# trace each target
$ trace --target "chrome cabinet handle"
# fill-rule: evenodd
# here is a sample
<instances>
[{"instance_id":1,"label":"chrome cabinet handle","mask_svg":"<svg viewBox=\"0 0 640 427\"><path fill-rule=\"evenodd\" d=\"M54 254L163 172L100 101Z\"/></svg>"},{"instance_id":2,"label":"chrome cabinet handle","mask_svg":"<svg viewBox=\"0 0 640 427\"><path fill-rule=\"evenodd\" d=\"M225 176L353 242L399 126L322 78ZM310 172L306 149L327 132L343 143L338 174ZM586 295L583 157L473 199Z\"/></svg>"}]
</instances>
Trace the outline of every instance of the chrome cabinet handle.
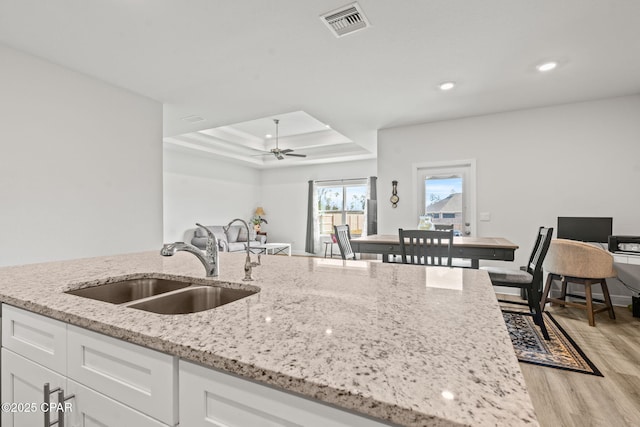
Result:
<instances>
[{"instance_id":1,"label":"chrome cabinet handle","mask_svg":"<svg viewBox=\"0 0 640 427\"><path fill-rule=\"evenodd\" d=\"M44 415L44 427L51 427L52 425L50 419L50 413L47 407L50 403L49 399L51 394L61 390L60 387L53 390L51 390L49 383L45 383L43 387L44 401L45 408Z\"/></svg>"},{"instance_id":2,"label":"chrome cabinet handle","mask_svg":"<svg viewBox=\"0 0 640 427\"><path fill-rule=\"evenodd\" d=\"M64 390L60 387L51 390L49 383L45 383L43 388L44 396L44 402L46 410L44 412L44 427L50 427L55 426L60 427L64 427L65 423L65 414L64 410L60 411L58 409L58 418L55 422L51 422L50 411L50 401L49 399L51 394L57 393L57 408L64 408L64 402L76 396L73 394L66 397L64 395Z\"/></svg>"}]
</instances>

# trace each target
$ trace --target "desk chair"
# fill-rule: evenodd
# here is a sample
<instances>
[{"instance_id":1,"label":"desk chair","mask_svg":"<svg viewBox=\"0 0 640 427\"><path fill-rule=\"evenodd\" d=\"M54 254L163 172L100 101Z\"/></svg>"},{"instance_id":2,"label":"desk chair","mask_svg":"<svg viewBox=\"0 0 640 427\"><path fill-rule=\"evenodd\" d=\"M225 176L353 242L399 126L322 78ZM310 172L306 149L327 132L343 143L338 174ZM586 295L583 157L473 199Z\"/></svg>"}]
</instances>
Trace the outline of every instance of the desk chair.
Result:
<instances>
[{"instance_id":1,"label":"desk chair","mask_svg":"<svg viewBox=\"0 0 640 427\"><path fill-rule=\"evenodd\" d=\"M453 229L446 231L420 230L404 230L400 227L399 235L402 263L406 264L435 265L443 266L443 258L447 266L451 267L451 248L453 240ZM439 253L434 255L434 247L441 247L446 246L446 254Z\"/></svg>"},{"instance_id":2,"label":"desk chair","mask_svg":"<svg viewBox=\"0 0 640 427\"><path fill-rule=\"evenodd\" d=\"M345 224L346 225L340 225L334 226L334 231L337 241L341 256L343 260L350 259L356 259L355 253L353 251L350 242L351 239L349 225Z\"/></svg>"},{"instance_id":3,"label":"desk chair","mask_svg":"<svg viewBox=\"0 0 640 427\"><path fill-rule=\"evenodd\" d=\"M595 314L600 312L607 311L610 319L615 319L615 315L605 278L616 277L616 272L613 266L613 256L606 251L587 243L562 239L555 239L551 244L547 258L544 263L544 270L548 272L548 275L541 304L543 310L546 302L586 309L589 325L595 327ZM567 294L567 283L577 283L585 286L585 295ZM553 280L561 280L561 293L560 298L549 298L549 292ZM603 294L604 300L593 299L591 285L600 284ZM565 300L567 296L586 300L583 303ZM597 308L593 305L594 301L603 304Z\"/></svg>"},{"instance_id":4,"label":"desk chair","mask_svg":"<svg viewBox=\"0 0 640 427\"><path fill-rule=\"evenodd\" d=\"M513 304L520 304L529 306L529 313L525 313L534 317L534 322L539 326L545 339L550 339L545 325L540 304L543 278L543 272L542 268L544 259L548 252L552 237L553 232L553 228L539 227L537 238L527 266L517 270L508 269L497 267L481 267L481 269L487 271L493 285L498 286L520 288L526 291L527 303L522 303L505 300L498 300L501 302ZM504 312L511 312L505 309Z\"/></svg>"}]
</instances>

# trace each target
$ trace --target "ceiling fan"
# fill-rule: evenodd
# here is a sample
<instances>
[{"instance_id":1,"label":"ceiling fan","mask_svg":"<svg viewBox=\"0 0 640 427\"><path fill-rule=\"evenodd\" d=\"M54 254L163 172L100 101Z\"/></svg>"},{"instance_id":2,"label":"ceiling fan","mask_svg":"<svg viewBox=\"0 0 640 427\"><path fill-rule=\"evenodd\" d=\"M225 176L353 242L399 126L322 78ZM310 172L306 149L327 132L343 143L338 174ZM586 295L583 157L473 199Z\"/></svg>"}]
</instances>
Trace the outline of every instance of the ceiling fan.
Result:
<instances>
[{"instance_id":1,"label":"ceiling fan","mask_svg":"<svg viewBox=\"0 0 640 427\"><path fill-rule=\"evenodd\" d=\"M273 119L276 126L276 144L275 148L271 149L270 152L279 160L284 159L284 156L297 157L307 157L303 154L295 154L291 153L295 150L289 149L279 149L278 144L278 131L279 119Z\"/></svg>"}]
</instances>

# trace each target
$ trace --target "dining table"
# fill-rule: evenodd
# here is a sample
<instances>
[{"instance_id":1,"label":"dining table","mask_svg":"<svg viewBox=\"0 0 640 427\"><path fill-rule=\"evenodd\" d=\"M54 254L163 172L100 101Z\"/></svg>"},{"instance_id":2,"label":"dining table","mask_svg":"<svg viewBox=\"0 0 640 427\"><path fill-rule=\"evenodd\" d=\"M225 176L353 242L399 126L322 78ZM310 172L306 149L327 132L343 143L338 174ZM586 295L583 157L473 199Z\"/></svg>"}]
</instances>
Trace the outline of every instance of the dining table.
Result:
<instances>
[{"instance_id":1,"label":"dining table","mask_svg":"<svg viewBox=\"0 0 640 427\"><path fill-rule=\"evenodd\" d=\"M479 269L479 260L513 261L518 246L505 238L497 237L454 236L451 249L452 258L468 259L471 263L471 268ZM358 237L350 239L353 252L364 254L381 254L383 262L389 262L401 254L399 235L385 234ZM447 246L443 245L434 247L434 256L446 256Z\"/></svg>"}]
</instances>

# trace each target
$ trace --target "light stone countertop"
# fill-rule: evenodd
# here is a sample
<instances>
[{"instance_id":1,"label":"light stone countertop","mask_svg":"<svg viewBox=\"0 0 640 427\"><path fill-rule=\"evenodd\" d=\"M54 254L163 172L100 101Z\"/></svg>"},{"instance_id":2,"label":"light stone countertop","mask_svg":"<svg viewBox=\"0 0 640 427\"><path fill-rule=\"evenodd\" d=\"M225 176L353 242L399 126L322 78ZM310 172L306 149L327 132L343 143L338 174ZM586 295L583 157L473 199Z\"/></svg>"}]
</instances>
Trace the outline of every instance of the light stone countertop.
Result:
<instances>
[{"instance_id":1,"label":"light stone countertop","mask_svg":"<svg viewBox=\"0 0 640 427\"><path fill-rule=\"evenodd\" d=\"M377 262L262 255L262 266L254 268L254 282L242 282L244 253L220 253L221 275L215 280L241 286L248 283L261 289L260 293L208 311L183 315L161 315L70 295L63 291L102 283L113 277L172 276L194 277L206 282L203 265L191 254L181 252L172 257L161 257L157 251L123 255L0 268L0 300L5 303L245 377L376 418L406 426L474 425L537 426L534 410L486 271L387 264Z\"/></svg>"}]
</instances>

